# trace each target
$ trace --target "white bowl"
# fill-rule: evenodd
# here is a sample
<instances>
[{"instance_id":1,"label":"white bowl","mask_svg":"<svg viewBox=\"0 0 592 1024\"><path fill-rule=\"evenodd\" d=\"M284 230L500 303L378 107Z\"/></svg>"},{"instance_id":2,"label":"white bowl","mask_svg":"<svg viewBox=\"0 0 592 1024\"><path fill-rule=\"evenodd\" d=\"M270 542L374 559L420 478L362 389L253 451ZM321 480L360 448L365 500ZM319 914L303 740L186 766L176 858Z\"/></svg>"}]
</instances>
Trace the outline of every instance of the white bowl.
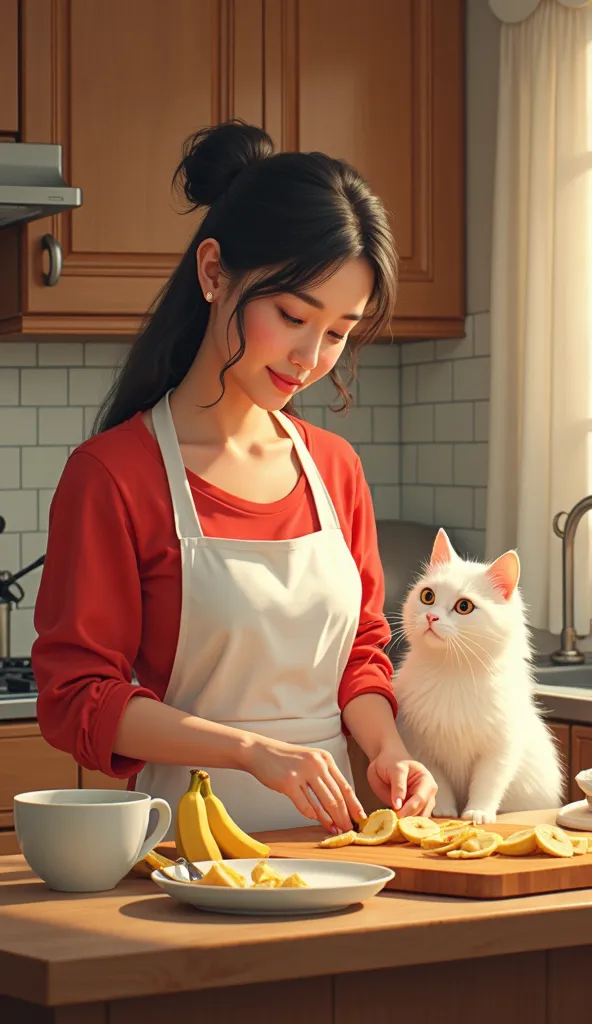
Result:
<instances>
[{"instance_id":1,"label":"white bowl","mask_svg":"<svg viewBox=\"0 0 592 1024\"><path fill-rule=\"evenodd\" d=\"M307 884L307 888L244 889L198 885L183 880L188 878L186 869L179 865L152 872L152 880L172 898L204 910L235 914L278 915L315 914L339 910L377 895L396 874L392 870L364 863L339 862L322 859L289 859L277 858L269 863L286 877L297 872ZM250 880L252 869L262 861L258 858L229 860L223 861ZM212 861L195 862L204 875L212 865Z\"/></svg>"}]
</instances>

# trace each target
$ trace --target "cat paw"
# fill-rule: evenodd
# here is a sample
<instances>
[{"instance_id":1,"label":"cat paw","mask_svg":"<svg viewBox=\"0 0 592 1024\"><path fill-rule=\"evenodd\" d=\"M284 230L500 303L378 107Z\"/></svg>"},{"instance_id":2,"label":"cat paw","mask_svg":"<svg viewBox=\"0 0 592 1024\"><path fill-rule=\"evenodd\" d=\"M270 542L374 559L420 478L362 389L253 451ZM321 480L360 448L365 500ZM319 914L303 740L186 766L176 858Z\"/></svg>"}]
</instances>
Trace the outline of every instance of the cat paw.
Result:
<instances>
[{"instance_id":1,"label":"cat paw","mask_svg":"<svg viewBox=\"0 0 592 1024\"><path fill-rule=\"evenodd\" d=\"M466 808L461 815L461 819L470 821L477 825L493 823L496 821L496 814L495 810L472 809Z\"/></svg>"}]
</instances>

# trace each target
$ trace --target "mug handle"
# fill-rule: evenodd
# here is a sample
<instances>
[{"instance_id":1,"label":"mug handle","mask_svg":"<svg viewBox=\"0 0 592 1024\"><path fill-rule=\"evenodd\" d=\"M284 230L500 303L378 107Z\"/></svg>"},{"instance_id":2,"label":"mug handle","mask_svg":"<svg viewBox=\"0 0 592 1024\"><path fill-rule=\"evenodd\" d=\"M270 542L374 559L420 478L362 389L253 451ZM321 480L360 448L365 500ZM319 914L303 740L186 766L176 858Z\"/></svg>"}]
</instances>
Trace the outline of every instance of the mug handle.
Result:
<instances>
[{"instance_id":1,"label":"mug handle","mask_svg":"<svg viewBox=\"0 0 592 1024\"><path fill-rule=\"evenodd\" d=\"M171 808L166 800L159 798L152 798L150 802L150 811L154 809L158 812L158 820L151 834L147 837L140 850L135 861L136 862L140 861L161 842L168 831L172 820L172 813Z\"/></svg>"}]
</instances>

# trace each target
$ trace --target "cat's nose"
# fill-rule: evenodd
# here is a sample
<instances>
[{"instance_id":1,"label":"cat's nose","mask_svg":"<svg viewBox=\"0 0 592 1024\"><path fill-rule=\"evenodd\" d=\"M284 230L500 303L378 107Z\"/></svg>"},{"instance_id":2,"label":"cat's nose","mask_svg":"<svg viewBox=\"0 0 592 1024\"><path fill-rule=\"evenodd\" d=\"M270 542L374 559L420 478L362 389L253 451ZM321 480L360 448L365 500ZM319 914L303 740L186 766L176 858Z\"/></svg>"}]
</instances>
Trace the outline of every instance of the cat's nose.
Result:
<instances>
[{"instance_id":1,"label":"cat's nose","mask_svg":"<svg viewBox=\"0 0 592 1024\"><path fill-rule=\"evenodd\" d=\"M439 621L439 616L435 615L431 613L427 613L426 616L428 623L430 627L433 622Z\"/></svg>"}]
</instances>

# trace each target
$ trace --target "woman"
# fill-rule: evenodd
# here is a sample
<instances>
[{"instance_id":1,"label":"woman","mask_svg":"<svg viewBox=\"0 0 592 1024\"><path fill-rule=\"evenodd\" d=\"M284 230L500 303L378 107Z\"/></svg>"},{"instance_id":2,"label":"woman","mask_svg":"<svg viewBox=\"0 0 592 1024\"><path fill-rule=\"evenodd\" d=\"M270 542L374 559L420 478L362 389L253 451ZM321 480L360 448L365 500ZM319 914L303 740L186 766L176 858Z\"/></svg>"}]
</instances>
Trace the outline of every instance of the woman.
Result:
<instances>
[{"instance_id":1,"label":"woman","mask_svg":"<svg viewBox=\"0 0 592 1024\"><path fill-rule=\"evenodd\" d=\"M173 808L188 783L188 766L208 768L214 790L246 831L290 827L316 818L331 832L347 829L364 813L353 789L345 735L351 732L370 759L369 781L381 800L406 814L432 812L436 786L426 768L410 759L397 734L390 662L383 650L391 635L382 611L383 583L370 496L357 455L342 438L300 421L290 410L289 399L328 373L347 402L335 368L340 356L388 329L394 298L396 256L382 204L351 167L321 154L274 153L270 138L258 128L234 121L196 133L188 142L175 176L192 208L208 211L134 346L98 417L98 432L71 455L52 502L47 555L36 609L33 663L39 689L38 718L43 735L52 745L72 753L81 765L130 780L130 786L168 800ZM365 324L356 339L349 333L361 320Z\"/></svg>"}]
</instances>

